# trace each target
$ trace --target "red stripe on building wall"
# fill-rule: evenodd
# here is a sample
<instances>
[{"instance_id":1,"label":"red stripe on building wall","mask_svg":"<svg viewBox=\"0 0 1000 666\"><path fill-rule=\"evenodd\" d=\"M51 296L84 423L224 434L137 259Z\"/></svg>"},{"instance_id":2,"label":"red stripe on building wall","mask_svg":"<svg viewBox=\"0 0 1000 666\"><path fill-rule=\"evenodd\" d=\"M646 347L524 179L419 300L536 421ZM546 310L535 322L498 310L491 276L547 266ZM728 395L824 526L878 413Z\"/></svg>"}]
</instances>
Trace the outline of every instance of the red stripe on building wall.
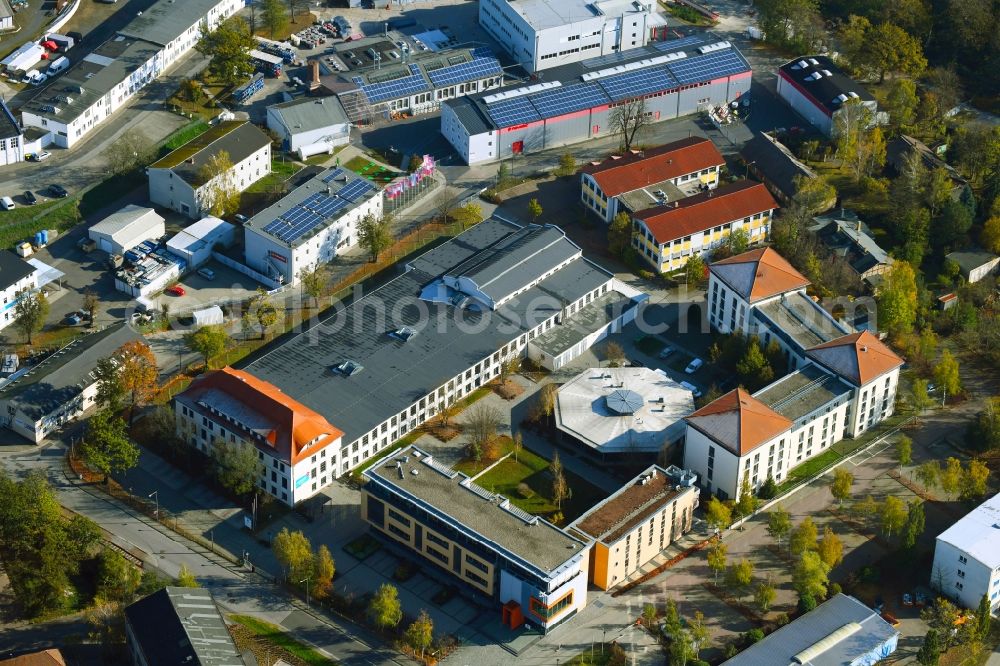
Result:
<instances>
[{"instance_id":1,"label":"red stripe on building wall","mask_svg":"<svg viewBox=\"0 0 1000 666\"><path fill-rule=\"evenodd\" d=\"M530 123L524 124L499 129L497 132L501 134L528 128L536 126L540 126L544 125L544 121L538 121Z\"/></svg>"},{"instance_id":2,"label":"red stripe on building wall","mask_svg":"<svg viewBox=\"0 0 1000 666\"><path fill-rule=\"evenodd\" d=\"M779 69L779 75L784 81L792 86L809 101L810 101L828 117L832 117L832 112L828 110L826 106L820 102L800 84L792 79L783 71Z\"/></svg>"}]
</instances>

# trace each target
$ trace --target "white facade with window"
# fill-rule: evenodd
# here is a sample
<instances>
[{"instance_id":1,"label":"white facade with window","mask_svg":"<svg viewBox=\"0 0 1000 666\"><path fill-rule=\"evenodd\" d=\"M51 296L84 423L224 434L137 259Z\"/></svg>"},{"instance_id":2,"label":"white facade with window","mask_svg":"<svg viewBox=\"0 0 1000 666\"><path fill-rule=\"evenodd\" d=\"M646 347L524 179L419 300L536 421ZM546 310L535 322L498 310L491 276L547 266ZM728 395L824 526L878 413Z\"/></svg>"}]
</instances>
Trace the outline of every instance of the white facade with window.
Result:
<instances>
[{"instance_id":1,"label":"white facade with window","mask_svg":"<svg viewBox=\"0 0 1000 666\"><path fill-rule=\"evenodd\" d=\"M987 500L958 521L937 537L930 579L931 586L942 594L968 609L976 610L984 594L988 597L991 611L996 614L1000 600L1000 517L1000 493Z\"/></svg>"}]
</instances>

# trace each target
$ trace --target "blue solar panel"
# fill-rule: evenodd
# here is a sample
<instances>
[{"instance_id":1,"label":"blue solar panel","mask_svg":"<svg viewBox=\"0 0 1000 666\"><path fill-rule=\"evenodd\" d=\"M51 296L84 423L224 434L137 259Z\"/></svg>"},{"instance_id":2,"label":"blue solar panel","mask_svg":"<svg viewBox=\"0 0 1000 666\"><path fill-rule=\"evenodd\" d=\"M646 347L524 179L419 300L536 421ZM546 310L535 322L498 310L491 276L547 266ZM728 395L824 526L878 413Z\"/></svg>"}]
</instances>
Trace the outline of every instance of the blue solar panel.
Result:
<instances>
[{"instance_id":1,"label":"blue solar panel","mask_svg":"<svg viewBox=\"0 0 1000 666\"><path fill-rule=\"evenodd\" d=\"M610 103L609 99L599 85L595 82L587 82L552 89L530 95L531 102L543 117L549 118Z\"/></svg>"},{"instance_id":2,"label":"blue solar panel","mask_svg":"<svg viewBox=\"0 0 1000 666\"><path fill-rule=\"evenodd\" d=\"M734 74L749 71L749 67L736 51L732 48L688 58L667 64L671 72L681 85L712 80Z\"/></svg>"},{"instance_id":3,"label":"blue solar panel","mask_svg":"<svg viewBox=\"0 0 1000 666\"><path fill-rule=\"evenodd\" d=\"M692 45L696 45L704 43L704 36L696 35L689 36L657 42L651 45L659 51L671 51Z\"/></svg>"},{"instance_id":4,"label":"blue solar panel","mask_svg":"<svg viewBox=\"0 0 1000 666\"><path fill-rule=\"evenodd\" d=\"M496 124L501 127L507 127L542 120L540 116L525 95L511 99L498 101L488 105L488 112Z\"/></svg>"},{"instance_id":5,"label":"blue solar panel","mask_svg":"<svg viewBox=\"0 0 1000 666\"><path fill-rule=\"evenodd\" d=\"M369 101L373 103L396 99L429 89L422 75L411 75L382 83L362 85L362 89Z\"/></svg>"},{"instance_id":6,"label":"blue solar panel","mask_svg":"<svg viewBox=\"0 0 1000 666\"><path fill-rule=\"evenodd\" d=\"M348 184L335 194L340 197L355 202L367 193L376 189L373 185L363 180L354 180Z\"/></svg>"},{"instance_id":7,"label":"blue solar panel","mask_svg":"<svg viewBox=\"0 0 1000 666\"><path fill-rule=\"evenodd\" d=\"M617 101L636 97L676 87L678 83L663 66L654 68L642 69L600 78L598 81L612 100Z\"/></svg>"},{"instance_id":8,"label":"blue solar panel","mask_svg":"<svg viewBox=\"0 0 1000 666\"><path fill-rule=\"evenodd\" d=\"M476 58L469 62L442 68L428 72L429 77L436 87L444 87L458 83L476 80L501 74L502 70L498 61L493 58Z\"/></svg>"},{"instance_id":9,"label":"blue solar panel","mask_svg":"<svg viewBox=\"0 0 1000 666\"><path fill-rule=\"evenodd\" d=\"M355 202L367 193L376 189L371 183L358 179L352 181L339 191L331 196L323 192L314 193L270 223L263 227L263 231L272 235L283 242L292 243L332 218L342 209ZM343 169L338 169L330 176L335 176L338 172L343 173ZM332 178L328 177L325 181L329 182Z\"/></svg>"},{"instance_id":10,"label":"blue solar panel","mask_svg":"<svg viewBox=\"0 0 1000 666\"><path fill-rule=\"evenodd\" d=\"M345 172L343 168L337 167L332 171L325 177L323 178L323 182L328 183L334 180L344 174Z\"/></svg>"}]
</instances>

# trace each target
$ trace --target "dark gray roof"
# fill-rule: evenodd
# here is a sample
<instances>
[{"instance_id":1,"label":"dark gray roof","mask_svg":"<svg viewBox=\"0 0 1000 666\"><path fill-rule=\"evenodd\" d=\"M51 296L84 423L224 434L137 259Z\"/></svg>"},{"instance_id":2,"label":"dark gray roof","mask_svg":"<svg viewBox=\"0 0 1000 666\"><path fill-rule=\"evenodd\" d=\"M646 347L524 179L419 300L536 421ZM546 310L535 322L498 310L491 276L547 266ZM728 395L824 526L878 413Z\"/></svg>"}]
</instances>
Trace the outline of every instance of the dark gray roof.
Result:
<instances>
[{"instance_id":1,"label":"dark gray roof","mask_svg":"<svg viewBox=\"0 0 1000 666\"><path fill-rule=\"evenodd\" d=\"M4 101L0 98L0 139L5 139L19 136L24 132Z\"/></svg>"},{"instance_id":2,"label":"dark gray roof","mask_svg":"<svg viewBox=\"0 0 1000 666\"><path fill-rule=\"evenodd\" d=\"M816 55L796 58L780 67L780 74L795 83L801 91L817 105L826 109L828 115L839 110L843 104L834 100L840 95L849 95L853 93L863 102L874 102L874 97L861 84L849 77L826 56ZM807 79L817 73L823 74L818 78L811 80Z\"/></svg>"},{"instance_id":3,"label":"dark gray roof","mask_svg":"<svg viewBox=\"0 0 1000 666\"><path fill-rule=\"evenodd\" d=\"M118 33L149 41L162 46L166 46L192 26L203 21L209 11L219 5L219 0L158 0L152 6L141 12L126 25Z\"/></svg>"},{"instance_id":4,"label":"dark gray roof","mask_svg":"<svg viewBox=\"0 0 1000 666\"><path fill-rule=\"evenodd\" d=\"M822 216L814 218L817 225L814 229L822 243L836 254L844 258L854 271L860 275L877 266L892 263L890 256L869 234L855 214L847 212L847 214Z\"/></svg>"},{"instance_id":5,"label":"dark gray roof","mask_svg":"<svg viewBox=\"0 0 1000 666\"><path fill-rule=\"evenodd\" d=\"M133 340L142 340L141 336L124 323L119 323L101 331L78 338L13 380L0 390L0 400L11 401L26 414L38 420L74 399L97 379L92 375L98 361L112 356L116 350L124 344Z\"/></svg>"},{"instance_id":6,"label":"dark gray roof","mask_svg":"<svg viewBox=\"0 0 1000 666\"><path fill-rule=\"evenodd\" d=\"M473 100L466 95L446 102L470 136L492 131L495 127L494 123L486 114L484 105Z\"/></svg>"},{"instance_id":7,"label":"dark gray roof","mask_svg":"<svg viewBox=\"0 0 1000 666\"><path fill-rule=\"evenodd\" d=\"M789 624L781 628L726 662L725 666L783 666L793 664L804 666L848 666L863 657L871 656L870 664L883 659L895 649L898 632L873 610L854 598L843 594L837 595Z\"/></svg>"},{"instance_id":8,"label":"dark gray roof","mask_svg":"<svg viewBox=\"0 0 1000 666\"><path fill-rule=\"evenodd\" d=\"M201 588L166 587L128 606L125 610L126 621L142 652L143 662L149 666L243 666L244 662L229 633L225 622L209 591Z\"/></svg>"},{"instance_id":9,"label":"dark gray roof","mask_svg":"<svg viewBox=\"0 0 1000 666\"><path fill-rule=\"evenodd\" d=\"M203 184L202 170L211 159L223 151L228 153L231 162L234 166L271 143L269 136L248 121L224 121L152 164L148 168L169 169L193 187L198 187Z\"/></svg>"},{"instance_id":10,"label":"dark gray roof","mask_svg":"<svg viewBox=\"0 0 1000 666\"><path fill-rule=\"evenodd\" d=\"M906 159L912 152L916 151L925 167L931 170L943 168L953 182L954 187L964 186L967 182L956 169L937 156L926 144L911 136L902 135L890 141L886 147L886 160L897 172L901 172L905 165Z\"/></svg>"},{"instance_id":11,"label":"dark gray roof","mask_svg":"<svg viewBox=\"0 0 1000 666\"><path fill-rule=\"evenodd\" d=\"M839 398L848 398L853 389L835 376L828 373L811 363L776 381L752 396L791 421L795 421Z\"/></svg>"},{"instance_id":12,"label":"dark gray roof","mask_svg":"<svg viewBox=\"0 0 1000 666\"><path fill-rule=\"evenodd\" d=\"M285 127L293 134L311 131L349 122L348 118L341 103L336 96L327 97L304 97L270 107L281 120Z\"/></svg>"},{"instance_id":13,"label":"dark gray roof","mask_svg":"<svg viewBox=\"0 0 1000 666\"><path fill-rule=\"evenodd\" d=\"M944 257L958 264L963 274L967 276L974 270L997 260L997 255L981 250L970 250L968 251L956 251L948 254Z\"/></svg>"},{"instance_id":14,"label":"dark gray roof","mask_svg":"<svg viewBox=\"0 0 1000 666\"><path fill-rule=\"evenodd\" d=\"M566 302L573 301L611 279L611 275L580 257L492 312L458 308L449 302L432 302L420 298L422 290L477 250L518 232L518 226L492 218L410 262L405 273L332 314L309 331L292 337L242 368L328 418L331 423L345 432L344 442L354 440L477 363L562 309ZM333 366L349 360L357 362L363 369L350 377L330 371ZM390 334L406 325L418 332L405 342Z\"/></svg>"},{"instance_id":15,"label":"dark gray roof","mask_svg":"<svg viewBox=\"0 0 1000 666\"><path fill-rule=\"evenodd\" d=\"M436 462L423 451L412 446L404 449L366 471L370 483L377 483L410 501L416 500L423 509L428 510L458 531L472 533L476 541L485 541L489 547L509 557L513 556L545 575L580 557L584 543L542 519L534 517L516 508L510 509L501 506L500 497L470 482L467 476Z\"/></svg>"},{"instance_id":16,"label":"dark gray roof","mask_svg":"<svg viewBox=\"0 0 1000 666\"><path fill-rule=\"evenodd\" d=\"M4 290L17 283L35 271L35 267L13 252L6 250L0 250L0 289Z\"/></svg>"},{"instance_id":17,"label":"dark gray roof","mask_svg":"<svg viewBox=\"0 0 1000 666\"><path fill-rule=\"evenodd\" d=\"M813 178L817 176L811 169L794 157L787 147L765 133L761 133L754 136L741 150L741 156L746 163L754 163L755 168L761 172L764 178L768 181L786 197L790 199L794 196L798 189L795 183L796 177Z\"/></svg>"}]
</instances>

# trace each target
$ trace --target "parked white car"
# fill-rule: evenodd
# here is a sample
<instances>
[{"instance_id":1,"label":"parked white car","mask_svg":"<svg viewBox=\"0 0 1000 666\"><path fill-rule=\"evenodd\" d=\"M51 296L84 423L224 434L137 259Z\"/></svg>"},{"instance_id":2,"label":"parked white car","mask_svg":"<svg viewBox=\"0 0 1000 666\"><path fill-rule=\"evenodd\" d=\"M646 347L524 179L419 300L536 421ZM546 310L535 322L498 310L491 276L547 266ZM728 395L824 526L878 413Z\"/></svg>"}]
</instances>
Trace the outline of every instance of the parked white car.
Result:
<instances>
[{"instance_id":1,"label":"parked white car","mask_svg":"<svg viewBox=\"0 0 1000 666\"><path fill-rule=\"evenodd\" d=\"M695 398L699 398L703 395L702 391L696 386L686 381L682 381L679 385L691 392Z\"/></svg>"},{"instance_id":2,"label":"parked white car","mask_svg":"<svg viewBox=\"0 0 1000 666\"><path fill-rule=\"evenodd\" d=\"M685 374L693 374L703 366L704 362L701 358L694 358L688 365L685 369Z\"/></svg>"}]
</instances>

